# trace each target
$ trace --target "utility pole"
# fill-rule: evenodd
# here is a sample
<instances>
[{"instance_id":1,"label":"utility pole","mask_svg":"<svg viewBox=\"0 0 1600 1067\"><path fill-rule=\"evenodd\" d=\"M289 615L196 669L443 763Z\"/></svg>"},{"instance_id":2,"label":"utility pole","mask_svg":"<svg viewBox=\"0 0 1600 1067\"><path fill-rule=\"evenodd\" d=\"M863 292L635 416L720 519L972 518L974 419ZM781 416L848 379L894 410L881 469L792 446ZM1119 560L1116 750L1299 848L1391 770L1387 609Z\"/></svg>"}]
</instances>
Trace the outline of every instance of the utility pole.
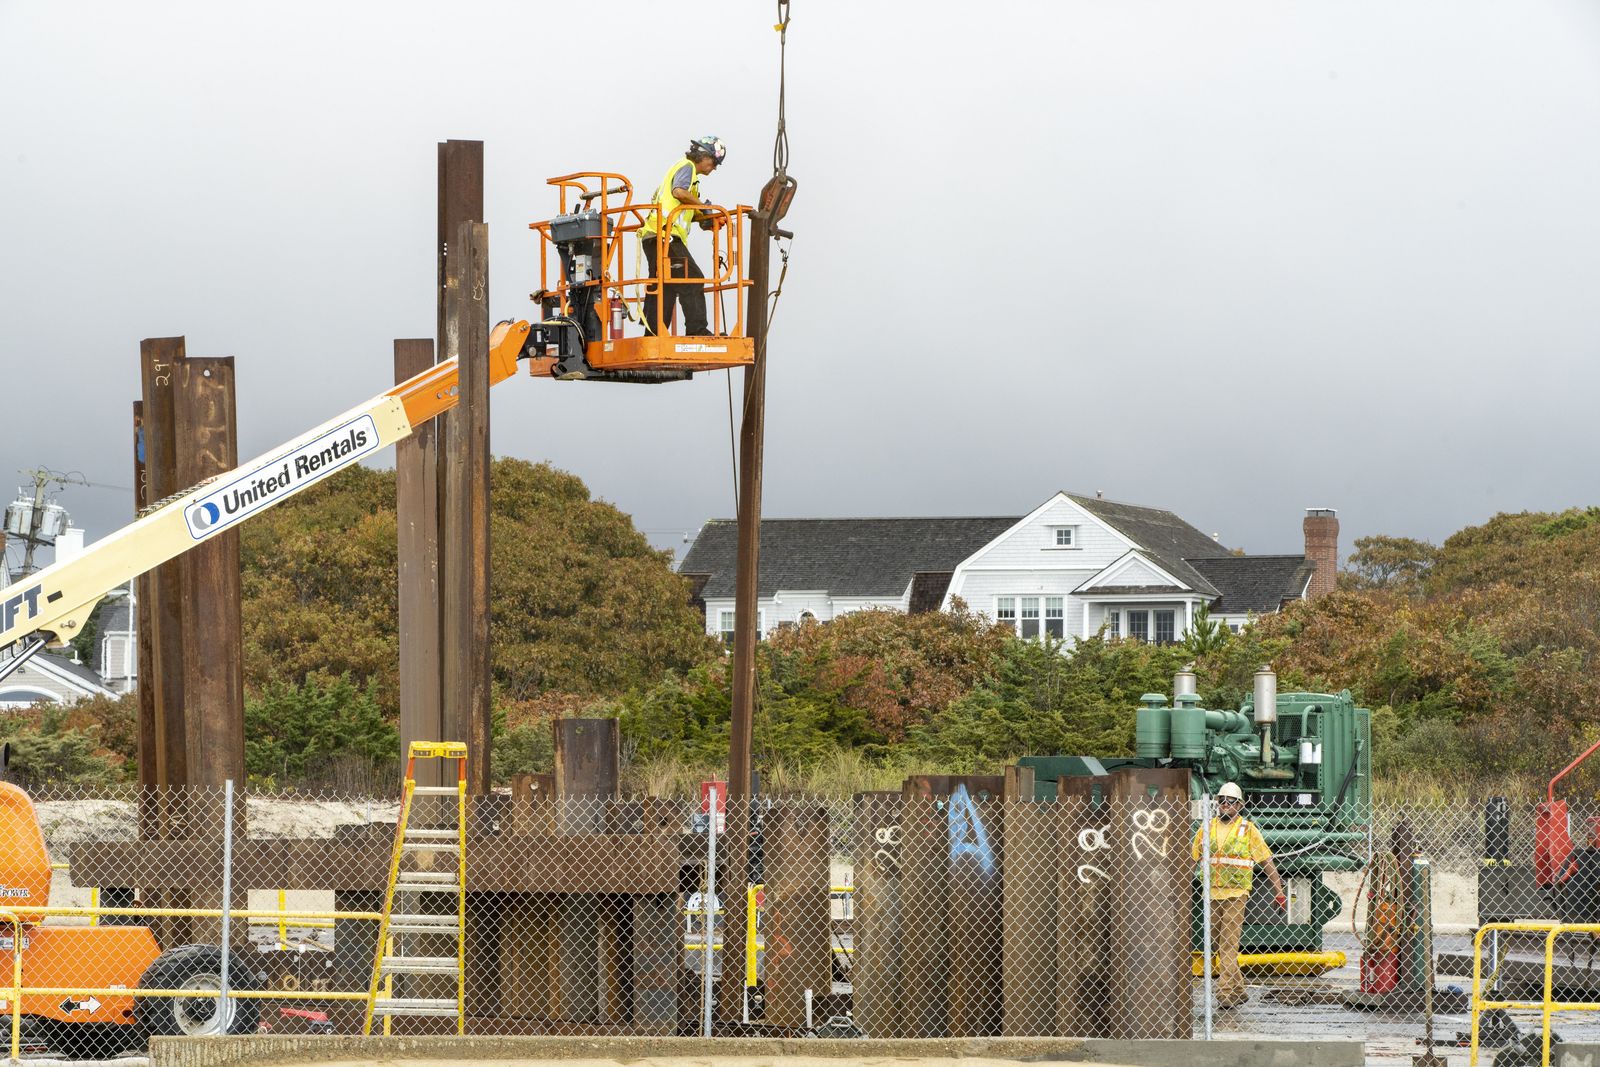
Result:
<instances>
[{"instance_id":1,"label":"utility pole","mask_svg":"<svg viewBox=\"0 0 1600 1067\"><path fill-rule=\"evenodd\" d=\"M67 526L68 513L53 501L45 500L50 486L63 487L70 484L88 485L87 481L41 467L37 469L19 472L33 482L31 502L27 497L27 489L23 486L20 497L7 508L5 519L6 530L24 543L24 558L17 579L32 574L36 569L34 562L36 549L40 546L53 545L61 531Z\"/></svg>"}]
</instances>

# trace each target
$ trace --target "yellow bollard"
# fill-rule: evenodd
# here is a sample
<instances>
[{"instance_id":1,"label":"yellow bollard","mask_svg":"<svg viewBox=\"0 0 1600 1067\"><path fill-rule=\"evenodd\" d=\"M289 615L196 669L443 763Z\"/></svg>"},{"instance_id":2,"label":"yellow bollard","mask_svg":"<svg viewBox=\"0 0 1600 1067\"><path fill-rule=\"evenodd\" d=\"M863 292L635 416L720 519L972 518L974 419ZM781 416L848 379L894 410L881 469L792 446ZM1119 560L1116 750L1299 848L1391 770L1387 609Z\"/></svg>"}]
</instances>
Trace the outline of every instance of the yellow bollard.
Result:
<instances>
[{"instance_id":1,"label":"yellow bollard","mask_svg":"<svg viewBox=\"0 0 1600 1067\"><path fill-rule=\"evenodd\" d=\"M752 885L747 890L746 913L746 928L745 983L746 987L755 987L758 981L757 907L758 893L764 886Z\"/></svg>"}]
</instances>

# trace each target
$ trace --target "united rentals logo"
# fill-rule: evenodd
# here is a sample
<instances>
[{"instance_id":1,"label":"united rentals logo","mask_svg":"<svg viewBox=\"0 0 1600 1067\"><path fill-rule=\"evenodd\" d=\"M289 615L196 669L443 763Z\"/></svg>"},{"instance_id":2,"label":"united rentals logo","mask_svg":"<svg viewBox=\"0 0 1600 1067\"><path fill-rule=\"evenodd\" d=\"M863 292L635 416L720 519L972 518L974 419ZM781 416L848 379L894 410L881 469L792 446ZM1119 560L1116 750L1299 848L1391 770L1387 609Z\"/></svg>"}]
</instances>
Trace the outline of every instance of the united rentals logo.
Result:
<instances>
[{"instance_id":1,"label":"united rentals logo","mask_svg":"<svg viewBox=\"0 0 1600 1067\"><path fill-rule=\"evenodd\" d=\"M381 444L375 423L370 415L363 415L216 489L185 509L184 514L191 535L198 540L240 521L249 515L316 482L379 448Z\"/></svg>"}]
</instances>

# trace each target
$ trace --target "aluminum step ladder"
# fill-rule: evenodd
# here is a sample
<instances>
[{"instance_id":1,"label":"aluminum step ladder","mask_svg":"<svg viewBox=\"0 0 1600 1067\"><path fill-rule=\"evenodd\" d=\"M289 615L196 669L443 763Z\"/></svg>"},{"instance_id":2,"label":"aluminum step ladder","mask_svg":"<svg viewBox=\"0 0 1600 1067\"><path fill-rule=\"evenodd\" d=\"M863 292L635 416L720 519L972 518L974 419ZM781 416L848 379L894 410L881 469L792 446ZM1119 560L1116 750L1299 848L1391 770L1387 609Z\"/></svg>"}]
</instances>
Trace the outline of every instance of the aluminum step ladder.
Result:
<instances>
[{"instance_id":1,"label":"aluminum step ladder","mask_svg":"<svg viewBox=\"0 0 1600 1067\"><path fill-rule=\"evenodd\" d=\"M367 996L363 1034L371 1034L374 1017L414 1016L456 1018L456 1032L464 1035L465 1017L464 999L467 747L464 743L413 741L409 748L403 794L378 934L374 965ZM457 989L454 998L437 998L380 996L380 987L392 988L391 975L455 976ZM456 825L425 828L409 826L415 796L454 796L455 804L441 804L441 822L453 817ZM418 759L456 760L457 784L448 786L417 786L415 768ZM405 951L415 937L452 938L456 947L453 955L423 955ZM424 912L423 899L447 893L455 896L454 912ZM445 869L436 869L436 861L443 861Z\"/></svg>"}]
</instances>

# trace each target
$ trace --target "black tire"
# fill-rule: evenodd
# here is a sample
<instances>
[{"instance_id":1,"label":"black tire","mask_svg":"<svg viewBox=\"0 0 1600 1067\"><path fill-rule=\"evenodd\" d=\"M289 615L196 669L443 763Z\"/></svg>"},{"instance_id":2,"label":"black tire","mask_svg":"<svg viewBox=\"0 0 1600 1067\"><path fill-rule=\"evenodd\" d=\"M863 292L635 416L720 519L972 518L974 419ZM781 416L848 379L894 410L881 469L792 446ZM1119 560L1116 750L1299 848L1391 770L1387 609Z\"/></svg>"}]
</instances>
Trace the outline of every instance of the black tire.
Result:
<instances>
[{"instance_id":1,"label":"black tire","mask_svg":"<svg viewBox=\"0 0 1600 1067\"><path fill-rule=\"evenodd\" d=\"M199 996L191 998L171 997L141 997L136 1000L136 1019L146 1033L155 1036L197 1036L221 1032L217 996ZM219 947L207 945L186 945L163 952L145 971L139 982L139 989L219 988L222 954ZM230 998L227 1002L227 1034L250 1034L257 1032L261 1003L255 999ZM257 976L247 965L248 957L235 953L230 961L229 985L231 989L252 990L261 988Z\"/></svg>"}]
</instances>

